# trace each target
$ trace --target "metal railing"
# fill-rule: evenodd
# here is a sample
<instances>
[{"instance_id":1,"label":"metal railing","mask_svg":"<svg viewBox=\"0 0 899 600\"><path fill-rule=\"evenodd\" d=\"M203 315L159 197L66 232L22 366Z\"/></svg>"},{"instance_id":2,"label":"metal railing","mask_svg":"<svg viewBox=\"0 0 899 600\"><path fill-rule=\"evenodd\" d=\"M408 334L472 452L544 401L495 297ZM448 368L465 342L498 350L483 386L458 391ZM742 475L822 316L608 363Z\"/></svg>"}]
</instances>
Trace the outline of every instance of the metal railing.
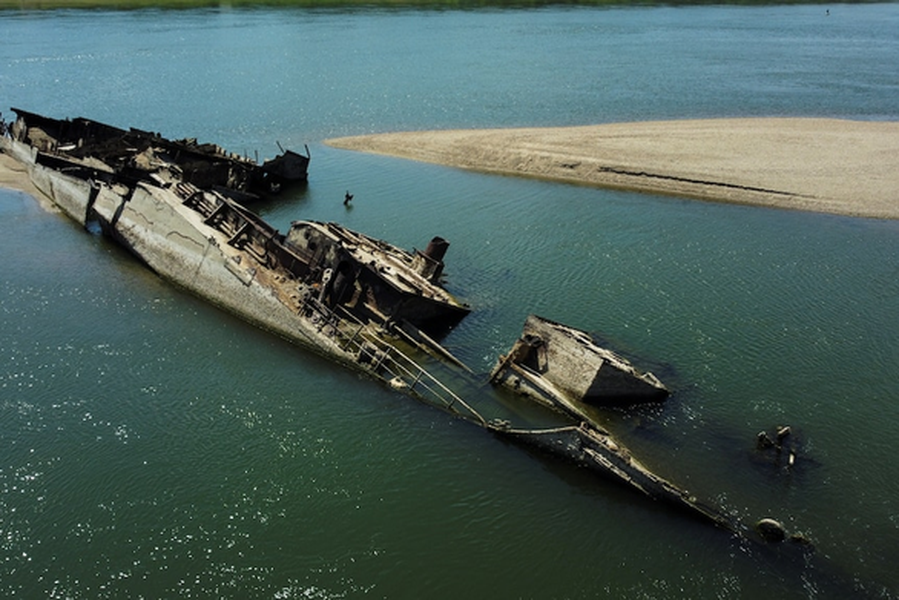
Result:
<instances>
[{"instance_id":1,"label":"metal railing","mask_svg":"<svg viewBox=\"0 0 899 600\"><path fill-rule=\"evenodd\" d=\"M300 305L300 310L314 313L318 318L318 331L332 337L343 351L355 356L357 364L364 370L383 380L392 388L415 397L426 403L436 406L466 419L475 421L484 426L488 424L482 415L414 359L383 339L367 325L343 309L344 316L339 315L310 294Z\"/></svg>"}]
</instances>

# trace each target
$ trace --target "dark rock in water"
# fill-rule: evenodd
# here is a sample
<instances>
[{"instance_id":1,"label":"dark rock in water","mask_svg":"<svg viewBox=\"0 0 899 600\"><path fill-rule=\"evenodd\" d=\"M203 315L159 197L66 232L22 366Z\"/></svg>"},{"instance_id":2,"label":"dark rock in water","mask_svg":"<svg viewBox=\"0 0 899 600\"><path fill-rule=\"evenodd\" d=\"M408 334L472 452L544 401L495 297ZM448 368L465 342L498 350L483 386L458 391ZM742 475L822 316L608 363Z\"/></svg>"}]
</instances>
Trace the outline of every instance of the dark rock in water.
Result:
<instances>
[{"instance_id":1,"label":"dark rock in water","mask_svg":"<svg viewBox=\"0 0 899 600\"><path fill-rule=\"evenodd\" d=\"M780 542L784 541L786 537L786 533L782 524L774 519L765 518L758 521L755 526L757 531L764 541L769 542Z\"/></svg>"}]
</instances>

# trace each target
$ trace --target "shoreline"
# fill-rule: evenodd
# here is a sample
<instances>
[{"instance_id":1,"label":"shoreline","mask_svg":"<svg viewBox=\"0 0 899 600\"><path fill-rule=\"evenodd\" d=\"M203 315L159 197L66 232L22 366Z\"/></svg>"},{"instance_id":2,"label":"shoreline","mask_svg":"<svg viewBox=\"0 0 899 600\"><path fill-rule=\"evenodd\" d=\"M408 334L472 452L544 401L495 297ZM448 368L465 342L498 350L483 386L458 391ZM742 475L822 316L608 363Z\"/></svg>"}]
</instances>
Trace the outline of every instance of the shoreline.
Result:
<instances>
[{"instance_id":1,"label":"shoreline","mask_svg":"<svg viewBox=\"0 0 899 600\"><path fill-rule=\"evenodd\" d=\"M713 201L880 219L899 219L899 122L861 121L815 118L739 118L623 123L557 128L529 128L400 132L336 138L323 141L331 147L391 156L494 174L530 177L544 180Z\"/></svg>"}]
</instances>

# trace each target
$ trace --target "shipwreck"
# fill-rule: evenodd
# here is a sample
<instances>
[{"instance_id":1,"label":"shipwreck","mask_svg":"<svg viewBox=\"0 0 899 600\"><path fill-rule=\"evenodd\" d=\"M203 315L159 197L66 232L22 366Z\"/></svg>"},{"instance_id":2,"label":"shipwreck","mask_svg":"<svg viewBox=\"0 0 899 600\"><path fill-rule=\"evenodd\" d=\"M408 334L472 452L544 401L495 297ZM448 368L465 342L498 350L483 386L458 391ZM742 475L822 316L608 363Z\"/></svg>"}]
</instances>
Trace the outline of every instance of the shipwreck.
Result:
<instances>
[{"instance_id":1,"label":"shipwreck","mask_svg":"<svg viewBox=\"0 0 899 600\"><path fill-rule=\"evenodd\" d=\"M640 373L615 354L597 346L586 333L534 316L528 318L522 336L507 356L501 358L489 379L498 389L473 380L473 372L439 343L439 339L472 310L445 288L442 278L448 241L434 236L423 250L408 251L331 222L296 221L283 234L249 210L238 200L272 179L305 178L307 162L283 154L280 166L260 164L185 142L167 142L157 134L115 128L88 120L60 121L13 108L18 118L0 139L0 149L24 163L36 187L81 226L97 228L118 242L162 277L252 323L509 440L567 459L732 532L741 530L734 520L651 471L611 436L584 406L601 402L658 401L668 392L654 376ZM521 393L518 401L538 400L540 408L560 416L539 427L490 414L485 408L506 385Z\"/></svg>"},{"instance_id":2,"label":"shipwreck","mask_svg":"<svg viewBox=\"0 0 899 600\"><path fill-rule=\"evenodd\" d=\"M18 118L9 128L11 137L24 142L37 151L33 158L56 170L80 171L83 175L89 172L98 180L143 180L160 184L179 182L189 183L204 189L214 189L243 203L280 191L282 186L307 181L310 158L308 148L305 155L279 147L281 153L260 163L255 160L229 152L214 143L198 143L196 139L169 140L159 134L133 128L126 130L84 118L59 120L13 108Z\"/></svg>"}]
</instances>

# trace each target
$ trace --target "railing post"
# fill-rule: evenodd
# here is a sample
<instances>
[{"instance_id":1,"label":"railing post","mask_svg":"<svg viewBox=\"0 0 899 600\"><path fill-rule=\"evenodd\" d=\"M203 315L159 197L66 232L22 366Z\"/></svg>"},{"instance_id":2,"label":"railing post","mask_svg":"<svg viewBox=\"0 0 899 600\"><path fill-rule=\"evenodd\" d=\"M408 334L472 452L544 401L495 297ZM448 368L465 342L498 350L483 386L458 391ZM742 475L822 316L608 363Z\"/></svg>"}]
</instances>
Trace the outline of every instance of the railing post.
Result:
<instances>
[{"instance_id":1,"label":"railing post","mask_svg":"<svg viewBox=\"0 0 899 600\"><path fill-rule=\"evenodd\" d=\"M414 389L414 388L419 382L421 378L424 373L424 369L420 367L419 366L419 370L409 387L410 391Z\"/></svg>"},{"instance_id":2,"label":"railing post","mask_svg":"<svg viewBox=\"0 0 899 600\"><path fill-rule=\"evenodd\" d=\"M346 342L341 349L345 352L349 347L356 339L361 331L364 327L364 325L360 325L350 338L348 338Z\"/></svg>"}]
</instances>

